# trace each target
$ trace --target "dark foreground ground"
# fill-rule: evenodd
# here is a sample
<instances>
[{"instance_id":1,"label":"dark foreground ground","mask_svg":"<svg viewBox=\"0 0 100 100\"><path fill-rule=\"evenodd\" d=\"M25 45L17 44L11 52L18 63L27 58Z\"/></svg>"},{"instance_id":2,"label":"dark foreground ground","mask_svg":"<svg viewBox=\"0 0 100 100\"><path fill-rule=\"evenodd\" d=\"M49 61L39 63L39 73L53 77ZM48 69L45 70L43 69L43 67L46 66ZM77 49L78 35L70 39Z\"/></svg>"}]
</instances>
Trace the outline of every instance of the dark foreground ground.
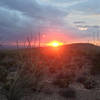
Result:
<instances>
[{"instance_id":1,"label":"dark foreground ground","mask_svg":"<svg viewBox=\"0 0 100 100\"><path fill-rule=\"evenodd\" d=\"M71 44L73 45L69 45L56 48L47 47L45 48L33 48L35 49L29 48L25 49L9 50L1 50L0 53L0 100L100 100L100 47L92 45L93 44Z\"/></svg>"}]
</instances>

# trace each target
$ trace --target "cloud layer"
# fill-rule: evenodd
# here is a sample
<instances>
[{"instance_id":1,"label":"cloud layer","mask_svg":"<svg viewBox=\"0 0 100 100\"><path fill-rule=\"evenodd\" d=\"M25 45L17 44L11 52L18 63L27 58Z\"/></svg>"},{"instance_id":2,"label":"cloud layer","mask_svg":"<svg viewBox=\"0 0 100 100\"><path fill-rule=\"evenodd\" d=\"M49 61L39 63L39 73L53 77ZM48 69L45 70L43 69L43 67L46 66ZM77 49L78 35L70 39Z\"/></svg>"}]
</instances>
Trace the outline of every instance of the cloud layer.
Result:
<instances>
[{"instance_id":1,"label":"cloud layer","mask_svg":"<svg viewBox=\"0 0 100 100\"><path fill-rule=\"evenodd\" d=\"M100 14L100 1L98 0L55 0L0 0L0 38L1 36L3 40L8 41L12 41L21 40L23 39L31 33L35 36L40 30L43 34L46 33L47 37L51 35L51 33L53 37L58 33L59 35L64 34L65 40L72 37L76 39L87 39L89 36L91 31L92 32L100 29L100 18L99 20Z\"/></svg>"}]
</instances>

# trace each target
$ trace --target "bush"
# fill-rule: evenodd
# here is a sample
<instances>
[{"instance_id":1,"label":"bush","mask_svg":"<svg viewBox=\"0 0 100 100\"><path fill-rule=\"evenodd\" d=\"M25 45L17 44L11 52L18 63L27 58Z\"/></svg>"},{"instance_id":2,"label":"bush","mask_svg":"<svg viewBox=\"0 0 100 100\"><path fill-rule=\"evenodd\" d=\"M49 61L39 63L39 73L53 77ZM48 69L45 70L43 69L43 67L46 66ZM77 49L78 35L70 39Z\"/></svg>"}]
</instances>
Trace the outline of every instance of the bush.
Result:
<instances>
[{"instance_id":1,"label":"bush","mask_svg":"<svg viewBox=\"0 0 100 100\"><path fill-rule=\"evenodd\" d=\"M76 98L76 91L74 89L70 88L65 88L67 89L64 89L60 91L59 90L59 94L65 98Z\"/></svg>"},{"instance_id":2,"label":"bush","mask_svg":"<svg viewBox=\"0 0 100 100\"><path fill-rule=\"evenodd\" d=\"M84 83L84 87L87 89L92 89L96 87L96 82L93 80L89 80L91 81L87 81Z\"/></svg>"},{"instance_id":3,"label":"bush","mask_svg":"<svg viewBox=\"0 0 100 100\"><path fill-rule=\"evenodd\" d=\"M91 70L91 74L93 75L98 74L100 74L100 54L97 54L99 55L95 55L92 59L93 68L92 66Z\"/></svg>"},{"instance_id":4,"label":"bush","mask_svg":"<svg viewBox=\"0 0 100 100\"><path fill-rule=\"evenodd\" d=\"M6 80L8 72L4 67L5 66L0 66L0 82L1 82L5 83L7 79Z\"/></svg>"},{"instance_id":5,"label":"bush","mask_svg":"<svg viewBox=\"0 0 100 100\"><path fill-rule=\"evenodd\" d=\"M70 82L66 79L57 79L52 83L55 85L61 88L67 88L69 86Z\"/></svg>"},{"instance_id":6,"label":"bush","mask_svg":"<svg viewBox=\"0 0 100 100\"><path fill-rule=\"evenodd\" d=\"M77 79L77 83L78 82L82 84L84 84L84 82L88 79L85 77L80 77Z\"/></svg>"},{"instance_id":7,"label":"bush","mask_svg":"<svg viewBox=\"0 0 100 100\"><path fill-rule=\"evenodd\" d=\"M77 79L77 82L81 83L82 84L83 84L86 89L92 89L96 87L96 83L94 79L93 81L93 79L88 77L89 78L83 77L79 77L81 78Z\"/></svg>"}]
</instances>

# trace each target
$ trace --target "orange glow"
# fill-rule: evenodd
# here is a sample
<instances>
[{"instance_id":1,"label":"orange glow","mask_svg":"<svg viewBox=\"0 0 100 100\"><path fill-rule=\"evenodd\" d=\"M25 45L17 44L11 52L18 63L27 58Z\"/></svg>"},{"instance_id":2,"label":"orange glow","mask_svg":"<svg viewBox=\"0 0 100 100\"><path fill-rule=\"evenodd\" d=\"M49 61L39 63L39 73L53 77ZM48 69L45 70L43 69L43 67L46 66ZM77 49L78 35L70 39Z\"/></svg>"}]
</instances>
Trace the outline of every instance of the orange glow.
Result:
<instances>
[{"instance_id":1,"label":"orange glow","mask_svg":"<svg viewBox=\"0 0 100 100\"><path fill-rule=\"evenodd\" d=\"M49 45L47 46L58 47L62 45L64 44L58 41L53 41L47 44Z\"/></svg>"}]
</instances>

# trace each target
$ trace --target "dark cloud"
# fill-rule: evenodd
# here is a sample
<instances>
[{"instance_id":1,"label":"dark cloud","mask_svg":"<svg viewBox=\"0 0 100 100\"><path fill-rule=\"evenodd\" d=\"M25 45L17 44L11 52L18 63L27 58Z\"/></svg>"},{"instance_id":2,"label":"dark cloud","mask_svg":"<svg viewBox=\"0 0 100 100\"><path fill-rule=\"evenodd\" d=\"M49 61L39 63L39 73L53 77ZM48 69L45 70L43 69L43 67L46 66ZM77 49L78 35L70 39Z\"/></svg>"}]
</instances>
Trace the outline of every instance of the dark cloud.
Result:
<instances>
[{"instance_id":1,"label":"dark cloud","mask_svg":"<svg viewBox=\"0 0 100 100\"><path fill-rule=\"evenodd\" d=\"M29 34L31 32L35 33L35 32L39 30L39 28L44 27L50 27L51 25L55 27L59 26L63 24L62 18L66 15L68 14L63 12L58 9L50 6L44 6L37 3L36 0L25 0L27 1L23 0L0 0L0 34L2 34L2 36L7 37L10 39L12 38L10 37L16 36L15 38L22 36L23 38L23 34ZM52 24L54 23L55 25Z\"/></svg>"},{"instance_id":2,"label":"dark cloud","mask_svg":"<svg viewBox=\"0 0 100 100\"><path fill-rule=\"evenodd\" d=\"M98 25L92 25L94 26L90 25L77 25L77 27L89 28L91 28L100 29L100 26Z\"/></svg>"},{"instance_id":3,"label":"dark cloud","mask_svg":"<svg viewBox=\"0 0 100 100\"><path fill-rule=\"evenodd\" d=\"M85 24L87 22L83 21L76 21L72 23L76 24Z\"/></svg>"},{"instance_id":4,"label":"dark cloud","mask_svg":"<svg viewBox=\"0 0 100 100\"><path fill-rule=\"evenodd\" d=\"M28 27L30 19L28 19L30 18L24 15L23 14L22 12L8 9L9 8L1 7L0 8L0 34L2 34L2 36L7 37L9 37L10 40L10 38L14 33L14 35L17 34L21 34L22 30L23 30Z\"/></svg>"},{"instance_id":5,"label":"dark cloud","mask_svg":"<svg viewBox=\"0 0 100 100\"><path fill-rule=\"evenodd\" d=\"M12 40L21 39L25 37L27 35L31 33L35 34L34 35L38 32L46 28L51 28L53 31L54 29L58 30L60 29L65 31L66 34L68 29L74 31L73 26L70 26L70 22L64 19L67 19L67 15L74 12L75 11L84 12L88 14L88 13L99 14L100 12L100 1L98 0L96 0L98 2L95 2L95 0L90 0L85 0L83 3L83 0L49 0L49 2L51 2L55 4L56 5L57 3L61 4L61 5L57 6L53 6L49 4L46 5L46 2L45 5L44 5L36 1L43 1L41 0L0 0L0 37L6 38L4 39L7 40ZM100 28L100 26L94 26L84 25L87 24L84 20L80 21L79 22L78 20L73 22L77 27L81 27L96 28ZM67 3L70 4L72 3L73 5L67 7L67 5L64 6L65 8L64 10L63 7L62 3L65 4ZM77 35L81 37L82 35L83 34L75 34L77 37ZM78 3L73 3L73 2L77 2ZM77 30L75 30L76 32L77 33ZM73 36L75 35L73 34L72 34Z\"/></svg>"},{"instance_id":6,"label":"dark cloud","mask_svg":"<svg viewBox=\"0 0 100 100\"><path fill-rule=\"evenodd\" d=\"M48 18L53 17L57 16L56 17L58 16L56 15L60 15L58 17L65 15L64 14L64 13L56 8L54 8L50 6L44 6L37 3L36 0L25 0L27 1L23 0L2 0L0 1L2 5L8 7L8 8L17 10L23 12L23 13L36 18L43 18L50 17Z\"/></svg>"}]
</instances>

